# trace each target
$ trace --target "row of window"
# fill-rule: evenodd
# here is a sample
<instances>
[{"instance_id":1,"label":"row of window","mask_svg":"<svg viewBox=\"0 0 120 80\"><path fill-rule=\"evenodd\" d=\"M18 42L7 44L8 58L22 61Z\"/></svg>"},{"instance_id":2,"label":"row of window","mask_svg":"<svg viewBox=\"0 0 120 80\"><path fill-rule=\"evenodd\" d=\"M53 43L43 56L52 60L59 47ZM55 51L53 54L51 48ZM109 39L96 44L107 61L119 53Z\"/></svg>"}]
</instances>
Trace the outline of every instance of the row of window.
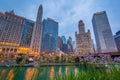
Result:
<instances>
[{"instance_id":1,"label":"row of window","mask_svg":"<svg viewBox=\"0 0 120 80\"><path fill-rule=\"evenodd\" d=\"M0 48L0 52L17 52L17 49L15 48Z\"/></svg>"}]
</instances>

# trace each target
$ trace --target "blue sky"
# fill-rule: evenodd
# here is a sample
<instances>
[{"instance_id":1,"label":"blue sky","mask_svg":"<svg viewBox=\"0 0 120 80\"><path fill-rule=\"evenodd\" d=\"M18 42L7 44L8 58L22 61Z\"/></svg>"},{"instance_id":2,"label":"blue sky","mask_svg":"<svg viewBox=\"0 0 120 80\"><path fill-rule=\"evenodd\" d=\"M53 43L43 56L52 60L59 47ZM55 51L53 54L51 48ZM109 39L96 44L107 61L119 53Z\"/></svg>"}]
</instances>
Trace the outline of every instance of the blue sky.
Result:
<instances>
[{"instance_id":1,"label":"blue sky","mask_svg":"<svg viewBox=\"0 0 120 80\"><path fill-rule=\"evenodd\" d=\"M75 32L78 31L78 22L81 18L84 22L86 27L86 30L89 29L91 30L92 39L94 39L94 34L91 19L92 19L92 15L96 12L105 11L107 12L108 17L111 27L111 28L114 35L119 29L120 31L120 0L0 0L0 11L4 12L7 11L14 10L16 14L27 18L35 21L37 15L37 11L40 4L44 5L43 6L43 19L49 17L59 22L59 35L65 35L66 37L71 36L75 41Z\"/></svg>"}]
</instances>

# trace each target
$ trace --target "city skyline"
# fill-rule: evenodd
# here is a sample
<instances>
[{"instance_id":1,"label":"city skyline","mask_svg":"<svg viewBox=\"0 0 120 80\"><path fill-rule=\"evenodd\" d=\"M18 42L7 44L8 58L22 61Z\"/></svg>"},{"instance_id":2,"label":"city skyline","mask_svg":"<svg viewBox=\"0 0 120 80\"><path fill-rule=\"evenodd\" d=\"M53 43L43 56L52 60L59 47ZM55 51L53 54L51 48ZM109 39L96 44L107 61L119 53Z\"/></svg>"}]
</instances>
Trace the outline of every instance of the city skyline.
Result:
<instances>
[{"instance_id":1,"label":"city skyline","mask_svg":"<svg viewBox=\"0 0 120 80\"><path fill-rule=\"evenodd\" d=\"M93 28L91 20L92 19L92 15L97 12L104 11L104 9L107 13L108 17L111 27L113 34L115 34L119 29L119 23L120 19L119 16L120 12L118 7L116 7L120 4L118 0L118 2L113 1L111 2L108 0L104 1L104 0L99 1L91 0L86 1L82 0L75 0L74 2L70 1L67 2L63 0L53 1L55 0L47 1L49 0L43 1L38 0L34 1L33 0L29 1L25 1L21 0L22 1L16 1L14 0L9 2L6 0L2 1L1 0L0 7L0 11L5 12L5 11L9 11L13 9L17 15L23 16L29 19L31 19L35 21L36 16L37 12L37 10L40 4L42 4L44 9L43 12L43 19L49 17L50 17L55 20L59 22L59 35L61 36L65 34L66 37L70 36L75 40L74 32L78 31L77 28L77 24L79 20L80 19L84 20L86 25L84 26L87 26L86 29L90 29L92 38L93 40L94 38ZM69 30L67 29L68 27L69 29ZM19 2L19 7L18 5ZM69 28L70 27L72 28Z\"/></svg>"}]
</instances>

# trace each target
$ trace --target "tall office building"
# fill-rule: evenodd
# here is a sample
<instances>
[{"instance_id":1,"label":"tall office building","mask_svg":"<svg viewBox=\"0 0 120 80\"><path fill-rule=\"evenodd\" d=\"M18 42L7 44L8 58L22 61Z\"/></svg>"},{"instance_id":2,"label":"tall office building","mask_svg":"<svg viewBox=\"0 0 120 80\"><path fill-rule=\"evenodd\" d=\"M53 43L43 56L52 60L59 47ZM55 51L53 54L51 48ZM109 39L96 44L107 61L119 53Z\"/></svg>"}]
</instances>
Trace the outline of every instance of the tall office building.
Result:
<instances>
[{"instance_id":1,"label":"tall office building","mask_svg":"<svg viewBox=\"0 0 120 80\"><path fill-rule=\"evenodd\" d=\"M68 50L69 53L73 53L73 49L72 38L70 36L67 40Z\"/></svg>"},{"instance_id":2,"label":"tall office building","mask_svg":"<svg viewBox=\"0 0 120 80\"><path fill-rule=\"evenodd\" d=\"M18 50L18 53L26 53L24 54L29 53L30 49L30 47L32 36L34 24L34 21L28 20L30 19L25 19L24 23L24 27L22 33L21 41L20 42L20 46Z\"/></svg>"},{"instance_id":3,"label":"tall office building","mask_svg":"<svg viewBox=\"0 0 120 80\"><path fill-rule=\"evenodd\" d=\"M43 22L43 27L42 36L42 40L41 51L43 52L44 51L48 53L55 52L57 52L58 44L58 22L54 21L53 19L47 18L48 19L44 19Z\"/></svg>"},{"instance_id":4,"label":"tall office building","mask_svg":"<svg viewBox=\"0 0 120 80\"><path fill-rule=\"evenodd\" d=\"M62 52L67 53L68 53L68 44L67 44L65 36L61 36L61 38L59 35L58 40L58 47Z\"/></svg>"},{"instance_id":5,"label":"tall office building","mask_svg":"<svg viewBox=\"0 0 120 80\"><path fill-rule=\"evenodd\" d=\"M40 5L38 11L36 20L33 30L32 39L30 47L30 53L32 54L36 54L37 56L40 52L41 46L42 32L42 18L43 10L42 5Z\"/></svg>"},{"instance_id":6,"label":"tall office building","mask_svg":"<svg viewBox=\"0 0 120 80\"><path fill-rule=\"evenodd\" d=\"M62 40L60 36L58 36L58 47L61 51L62 47Z\"/></svg>"},{"instance_id":7,"label":"tall office building","mask_svg":"<svg viewBox=\"0 0 120 80\"><path fill-rule=\"evenodd\" d=\"M84 24L82 20L81 19L78 23L79 34L78 32L78 35L76 31L75 33L76 41L76 52L82 55L84 55L88 53L93 53L94 51L93 50L91 37L90 32L90 30L87 31L89 32L85 32L85 29Z\"/></svg>"},{"instance_id":8,"label":"tall office building","mask_svg":"<svg viewBox=\"0 0 120 80\"><path fill-rule=\"evenodd\" d=\"M63 36L61 37L62 41L62 44L66 44L67 42L65 36Z\"/></svg>"},{"instance_id":9,"label":"tall office building","mask_svg":"<svg viewBox=\"0 0 120 80\"><path fill-rule=\"evenodd\" d=\"M14 13L14 11L9 11L11 12L6 12L4 13L0 12L0 52L3 53L7 54L8 53L22 53L24 54L29 53L30 43L31 43L31 39L33 28L34 22L30 20L26 19L23 17L19 16Z\"/></svg>"},{"instance_id":10,"label":"tall office building","mask_svg":"<svg viewBox=\"0 0 120 80\"><path fill-rule=\"evenodd\" d=\"M62 41L62 49L61 49L64 53L68 53L68 45L66 39L66 37L64 36L61 37Z\"/></svg>"},{"instance_id":11,"label":"tall office building","mask_svg":"<svg viewBox=\"0 0 120 80\"><path fill-rule=\"evenodd\" d=\"M97 51L101 53L102 52L116 52L117 50L117 48L113 37L109 22L105 11L101 12L99 12L94 14L93 17L92 21L93 25L94 32L96 41L97 49Z\"/></svg>"},{"instance_id":12,"label":"tall office building","mask_svg":"<svg viewBox=\"0 0 120 80\"><path fill-rule=\"evenodd\" d=\"M20 44L20 46L26 47L30 47L30 46L32 35L34 24L34 22L30 20L26 19L25 19L23 31L22 34L23 32Z\"/></svg>"},{"instance_id":13,"label":"tall office building","mask_svg":"<svg viewBox=\"0 0 120 80\"><path fill-rule=\"evenodd\" d=\"M120 53L120 29L117 33L116 31L116 35L114 37L117 47L117 48Z\"/></svg>"},{"instance_id":14,"label":"tall office building","mask_svg":"<svg viewBox=\"0 0 120 80\"><path fill-rule=\"evenodd\" d=\"M19 48L22 35L22 32L24 27L24 23L25 19L22 17L18 16L14 14L14 11L9 11L11 12L6 12L4 13L0 12L0 51L3 53L9 53L10 51L10 53L14 52L17 53L18 48Z\"/></svg>"}]
</instances>

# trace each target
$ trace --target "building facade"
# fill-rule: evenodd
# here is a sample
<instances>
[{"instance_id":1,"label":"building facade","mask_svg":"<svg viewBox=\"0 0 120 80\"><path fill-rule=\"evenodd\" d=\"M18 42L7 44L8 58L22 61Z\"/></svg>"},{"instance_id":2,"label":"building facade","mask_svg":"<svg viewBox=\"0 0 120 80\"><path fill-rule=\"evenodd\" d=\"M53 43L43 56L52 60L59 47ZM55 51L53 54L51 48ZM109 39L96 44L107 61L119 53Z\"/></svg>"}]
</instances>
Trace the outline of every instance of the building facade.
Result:
<instances>
[{"instance_id":1,"label":"building facade","mask_svg":"<svg viewBox=\"0 0 120 80\"><path fill-rule=\"evenodd\" d=\"M30 49L30 47L32 36L34 25L35 22L27 19L25 19L24 24L24 26L21 39L20 44L20 46L18 50L19 52L17 53L26 53L24 54L29 53Z\"/></svg>"},{"instance_id":2,"label":"building facade","mask_svg":"<svg viewBox=\"0 0 120 80\"><path fill-rule=\"evenodd\" d=\"M30 20L26 19L25 20L24 25L23 32L20 44L20 46L29 47L30 47L30 46L32 35L34 24L34 22Z\"/></svg>"},{"instance_id":3,"label":"building facade","mask_svg":"<svg viewBox=\"0 0 120 80\"><path fill-rule=\"evenodd\" d=\"M72 38L70 36L67 40L68 49L68 53L73 53L74 49L73 51L73 45Z\"/></svg>"},{"instance_id":4,"label":"building facade","mask_svg":"<svg viewBox=\"0 0 120 80\"><path fill-rule=\"evenodd\" d=\"M43 27L42 36L42 40L41 51L44 52L50 53L53 52L57 52L58 44L58 22L54 21L53 19L47 18L48 19L44 19L43 22Z\"/></svg>"},{"instance_id":5,"label":"building facade","mask_svg":"<svg viewBox=\"0 0 120 80\"><path fill-rule=\"evenodd\" d=\"M90 32L90 30L87 31L89 32L85 32L85 28L84 24L82 20L81 19L78 23L78 25L79 33L75 32L76 42L76 52L82 55L88 54L89 53L93 53L94 51L93 50L91 37Z\"/></svg>"},{"instance_id":6,"label":"building facade","mask_svg":"<svg viewBox=\"0 0 120 80\"><path fill-rule=\"evenodd\" d=\"M14 53L12 52L17 53L18 48L19 48L22 35L22 32L24 27L24 23L25 19L22 17L18 16L14 14L14 11L9 11L11 12L0 13L0 48L2 53L7 53L5 54L10 53Z\"/></svg>"},{"instance_id":7,"label":"building facade","mask_svg":"<svg viewBox=\"0 0 120 80\"><path fill-rule=\"evenodd\" d=\"M120 53L120 31L116 32L116 35L114 37L117 47L117 48Z\"/></svg>"},{"instance_id":8,"label":"building facade","mask_svg":"<svg viewBox=\"0 0 120 80\"><path fill-rule=\"evenodd\" d=\"M5 54L12 53L29 53L30 43L31 43L31 39L33 28L33 26L34 22L29 20L24 18L24 17L19 16L14 13L14 11L9 11L11 12L6 12L4 13L0 12L0 52ZM29 23L27 22L29 21Z\"/></svg>"},{"instance_id":9,"label":"building facade","mask_svg":"<svg viewBox=\"0 0 120 80\"><path fill-rule=\"evenodd\" d=\"M67 53L68 53L68 46L65 36L61 36L61 38L59 35L58 40L58 47L62 52Z\"/></svg>"},{"instance_id":10,"label":"building facade","mask_svg":"<svg viewBox=\"0 0 120 80\"><path fill-rule=\"evenodd\" d=\"M104 10L103 12L99 12L94 14L93 17L92 21L93 25L94 32L96 41L97 49L97 50L99 53L104 52L116 52L117 50L117 48L113 37L109 22L107 16L106 12Z\"/></svg>"},{"instance_id":11,"label":"building facade","mask_svg":"<svg viewBox=\"0 0 120 80\"><path fill-rule=\"evenodd\" d=\"M67 41L65 36L61 36L62 42L62 49L61 49L64 53L68 53L68 46Z\"/></svg>"},{"instance_id":12,"label":"building facade","mask_svg":"<svg viewBox=\"0 0 120 80\"><path fill-rule=\"evenodd\" d=\"M62 48L62 40L60 36L58 36L58 47L60 51Z\"/></svg>"},{"instance_id":13,"label":"building facade","mask_svg":"<svg viewBox=\"0 0 120 80\"><path fill-rule=\"evenodd\" d=\"M42 5L40 5L38 11L36 21L34 25L32 37L30 48L30 54L37 55L41 54L40 53L41 47L42 33L42 28L43 30L42 23L42 18L43 10Z\"/></svg>"}]
</instances>

